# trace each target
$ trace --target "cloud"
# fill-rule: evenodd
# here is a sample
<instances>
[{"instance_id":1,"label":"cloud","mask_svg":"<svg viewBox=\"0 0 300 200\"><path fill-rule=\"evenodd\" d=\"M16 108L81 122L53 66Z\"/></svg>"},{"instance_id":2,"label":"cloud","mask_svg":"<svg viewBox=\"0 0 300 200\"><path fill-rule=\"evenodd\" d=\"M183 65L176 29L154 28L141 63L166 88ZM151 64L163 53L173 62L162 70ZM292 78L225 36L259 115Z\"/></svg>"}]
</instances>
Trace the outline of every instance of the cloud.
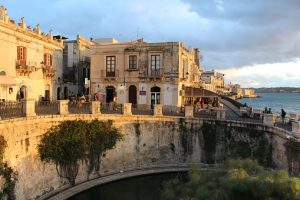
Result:
<instances>
[{"instance_id":1,"label":"cloud","mask_svg":"<svg viewBox=\"0 0 300 200\"><path fill-rule=\"evenodd\" d=\"M53 29L55 34L62 34L73 40L78 33L86 37L101 38L114 37L122 41L135 40L139 36L150 42L165 41L184 41L186 45L200 48L203 58L202 66L208 69L240 68L244 66L249 66L270 63L289 63L300 59L300 28L299 24L300 14L300 0L294 0L186 0L113 0L54 0L50 1L44 0L39 1L33 0L20 1L14 0L2 0L1 4L5 5L8 9L9 16L16 20L25 15L27 25L34 26L39 23L43 31Z\"/></svg>"},{"instance_id":2,"label":"cloud","mask_svg":"<svg viewBox=\"0 0 300 200\"><path fill-rule=\"evenodd\" d=\"M213 66L216 68L232 67L236 67L258 63L268 63L287 62L299 57L300 53L300 28L299 24L300 12L300 1L296 0L242 0L213 0L209 1L201 0L182 0L190 5L190 10L195 12L201 17L210 20L210 24L214 27L208 34L213 44L206 43L204 46L206 60L205 64ZM215 60L211 58L220 58ZM211 34L212 30L215 33Z\"/></svg>"},{"instance_id":3,"label":"cloud","mask_svg":"<svg viewBox=\"0 0 300 200\"><path fill-rule=\"evenodd\" d=\"M232 68L223 70L219 70L226 75L225 76L228 83L240 83L244 87L274 87L285 86L300 87L300 59L293 62L282 63L270 64L261 64L253 66L247 66L239 68Z\"/></svg>"}]
</instances>

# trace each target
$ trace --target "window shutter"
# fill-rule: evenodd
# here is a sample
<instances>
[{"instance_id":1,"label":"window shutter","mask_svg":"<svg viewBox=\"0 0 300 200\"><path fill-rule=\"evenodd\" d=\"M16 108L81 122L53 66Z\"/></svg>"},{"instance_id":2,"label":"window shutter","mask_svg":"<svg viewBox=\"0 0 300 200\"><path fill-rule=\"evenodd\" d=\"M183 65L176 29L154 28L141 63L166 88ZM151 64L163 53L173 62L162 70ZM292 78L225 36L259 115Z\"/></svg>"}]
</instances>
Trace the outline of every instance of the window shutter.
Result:
<instances>
[{"instance_id":1,"label":"window shutter","mask_svg":"<svg viewBox=\"0 0 300 200\"><path fill-rule=\"evenodd\" d=\"M23 47L23 60L26 61L27 59L27 48L25 47Z\"/></svg>"},{"instance_id":2,"label":"window shutter","mask_svg":"<svg viewBox=\"0 0 300 200\"><path fill-rule=\"evenodd\" d=\"M50 66L52 66L53 58L52 60L53 57L50 53Z\"/></svg>"},{"instance_id":3,"label":"window shutter","mask_svg":"<svg viewBox=\"0 0 300 200\"><path fill-rule=\"evenodd\" d=\"M20 46L17 46L17 60L20 60Z\"/></svg>"},{"instance_id":4,"label":"window shutter","mask_svg":"<svg viewBox=\"0 0 300 200\"><path fill-rule=\"evenodd\" d=\"M44 53L44 64L46 67L47 63L47 55L48 54Z\"/></svg>"}]
</instances>

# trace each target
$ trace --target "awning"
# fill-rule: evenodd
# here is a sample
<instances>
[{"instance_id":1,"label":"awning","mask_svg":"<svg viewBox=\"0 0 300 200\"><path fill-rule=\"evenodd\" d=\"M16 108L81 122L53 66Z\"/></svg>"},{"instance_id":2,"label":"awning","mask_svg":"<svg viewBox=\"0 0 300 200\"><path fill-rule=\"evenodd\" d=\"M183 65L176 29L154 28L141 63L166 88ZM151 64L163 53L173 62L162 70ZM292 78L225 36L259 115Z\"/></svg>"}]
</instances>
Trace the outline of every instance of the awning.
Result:
<instances>
[{"instance_id":1,"label":"awning","mask_svg":"<svg viewBox=\"0 0 300 200\"><path fill-rule=\"evenodd\" d=\"M7 76L0 76L0 86L12 86L17 85L17 83L15 79L11 77Z\"/></svg>"},{"instance_id":2,"label":"awning","mask_svg":"<svg viewBox=\"0 0 300 200\"><path fill-rule=\"evenodd\" d=\"M213 98L217 98L219 95L218 94L208 90L199 88L185 87L184 90L185 91L184 94L185 97L200 97Z\"/></svg>"}]
</instances>

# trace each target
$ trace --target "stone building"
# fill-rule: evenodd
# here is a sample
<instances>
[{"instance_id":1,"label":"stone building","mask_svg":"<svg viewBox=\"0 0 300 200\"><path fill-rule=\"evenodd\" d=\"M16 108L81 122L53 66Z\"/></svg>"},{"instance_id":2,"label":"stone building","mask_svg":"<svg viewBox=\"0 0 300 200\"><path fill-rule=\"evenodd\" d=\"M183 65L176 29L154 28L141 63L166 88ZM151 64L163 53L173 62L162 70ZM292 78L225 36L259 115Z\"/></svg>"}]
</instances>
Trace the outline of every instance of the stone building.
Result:
<instances>
[{"instance_id":1,"label":"stone building","mask_svg":"<svg viewBox=\"0 0 300 200\"><path fill-rule=\"evenodd\" d=\"M87 39L82 36L78 35L76 40L64 40L63 61L63 77L62 75L63 83L63 94L62 98L67 98L71 94L89 94L90 67L90 63L91 47L94 43L92 41Z\"/></svg>"},{"instance_id":2,"label":"stone building","mask_svg":"<svg viewBox=\"0 0 300 200\"><path fill-rule=\"evenodd\" d=\"M62 55L63 45L62 40L53 38L51 30L48 34L41 32L39 24L35 27L26 26L24 17L19 24L8 17L6 8L2 6L0 8L0 53L1 57L0 62L0 99L3 101L13 101L23 99L33 99L37 100L44 99L56 99L59 86L57 79L62 73Z\"/></svg>"},{"instance_id":3,"label":"stone building","mask_svg":"<svg viewBox=\"0 0 300 200\"><path fill-rule=\"evenodd\" d=\"M223 94L225 90L224 78L224 74L218 72L214 70L210 70L212 71L204 71L201 75L201 80L205 81L204 82L204 88L205 88L211 91L215 92L219 94Z\"/></svg>"},{"instance_id":4,"label":"stone building","mask_svg":"<svg viewBox=\"0 0 300 200\"><path fill-rule=\"evenodd\" d=\"M182 42L173 42L151 43L144 42L142 39L136 41L119 43L112 39L110 44L107 38L103 44L103 40L95 40L95 44L92 48L91 65L91 94L98 93L102 102L110 103L111 102L124 103L128 102L138 106L152 108L154 104L162 104L164 108L175 109L184 105L185 96L184 87L199 88L202 86L200 79L201 72L200 63L200 53L199 49L190 48L186 48Z\"/></svg>"}]
</instances>

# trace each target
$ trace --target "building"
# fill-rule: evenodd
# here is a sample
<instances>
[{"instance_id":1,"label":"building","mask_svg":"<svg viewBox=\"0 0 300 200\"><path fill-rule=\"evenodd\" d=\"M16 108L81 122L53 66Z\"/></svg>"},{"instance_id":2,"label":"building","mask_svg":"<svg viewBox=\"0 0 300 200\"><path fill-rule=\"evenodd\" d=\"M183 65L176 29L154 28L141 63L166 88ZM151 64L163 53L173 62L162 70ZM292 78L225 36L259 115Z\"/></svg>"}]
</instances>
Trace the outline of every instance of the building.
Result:
<instances>
[{"instance_id":1,"label":"building","mask_svg":"<svg viewBox=\"0 0 300 200\"><path fill-rule=\"evenodd\" d=\"M224 77L225 75L214 70L210 71L204 71L201 75L201 79L204 83L204 88L211 91L215 92L219 94L224 94L225 90Z\"/></svg>"},{"instance_id":2,"label":"building","mask_svg":"<svg viewBox=\"0 0 300 200\"><path fill-rule=\"evenodd\" d=\"M242 94L243 98L256 98L258 96L255 92L254 89L248 88L242 88Z\"/></svg>"},{"instance_id":3,"label":"building","mask_svg":"<svg viewBox=\"0 0 300 200\"><path fill-rule=\"evenodd\" d=\"M238 99L243 97L243 95L242 86L239 84L235 84L231 85L232 90L232 94L236 96L234 97Z\"/></svg>"},{"instance_id":4,"label":"building","mask_svg":"<svg viewBox=\"0 0 300 200\"><path fill-rule=\"evenodd\" d=\"M184 105L186 100L192 95L185 93L185 87L200 88L202 85L200 81L201 70L200 65L200 53L199 49L190 48L186 48L182 42L147 43L142 39L131 42L117 42L112 39L107 39L103 41L115 41L110 43L106 42L102 43L103 40L95 40L95 44L92 48L91 65L91 94L99 94L101 101L108 103L112 102L123 103L129 102L136 106L152 107L156 104L162 104L164 108L175 109Z\"/></svg>"},{"instance_id":5,"label":"building","mask_svg":"<svg viewBox=\"0 0 300 200\"><path fill-rule=\"evenodd\" d=\"M59 85L57 81L58 77L62 74L62 56L63 44L61 39L53 38L51 30L48 34L46 34L40 31L40 24L33 28L29 26L26 26L24 17L19 24L8 17L6 8L1 5L0 10L0 53L1 57L0 62L0 99L3 101L14 101L24 99L45 100L56 99L59 91Z\"/></svg>"},{"instance_id":6,"label":"building","mask_svg":"<svg viewBox=\"0 0 300 200\"><path fill-rule=\"evenodd\" d=\"M63 82L63 91L62 98L66 99L69 95L74 94L89 94L90 67L91 46L94 44L91 40L87 39L82 36L78 35L76 40L64 40L63 61L63 74L62 78Z\"/></svg>"}]
</instances>

